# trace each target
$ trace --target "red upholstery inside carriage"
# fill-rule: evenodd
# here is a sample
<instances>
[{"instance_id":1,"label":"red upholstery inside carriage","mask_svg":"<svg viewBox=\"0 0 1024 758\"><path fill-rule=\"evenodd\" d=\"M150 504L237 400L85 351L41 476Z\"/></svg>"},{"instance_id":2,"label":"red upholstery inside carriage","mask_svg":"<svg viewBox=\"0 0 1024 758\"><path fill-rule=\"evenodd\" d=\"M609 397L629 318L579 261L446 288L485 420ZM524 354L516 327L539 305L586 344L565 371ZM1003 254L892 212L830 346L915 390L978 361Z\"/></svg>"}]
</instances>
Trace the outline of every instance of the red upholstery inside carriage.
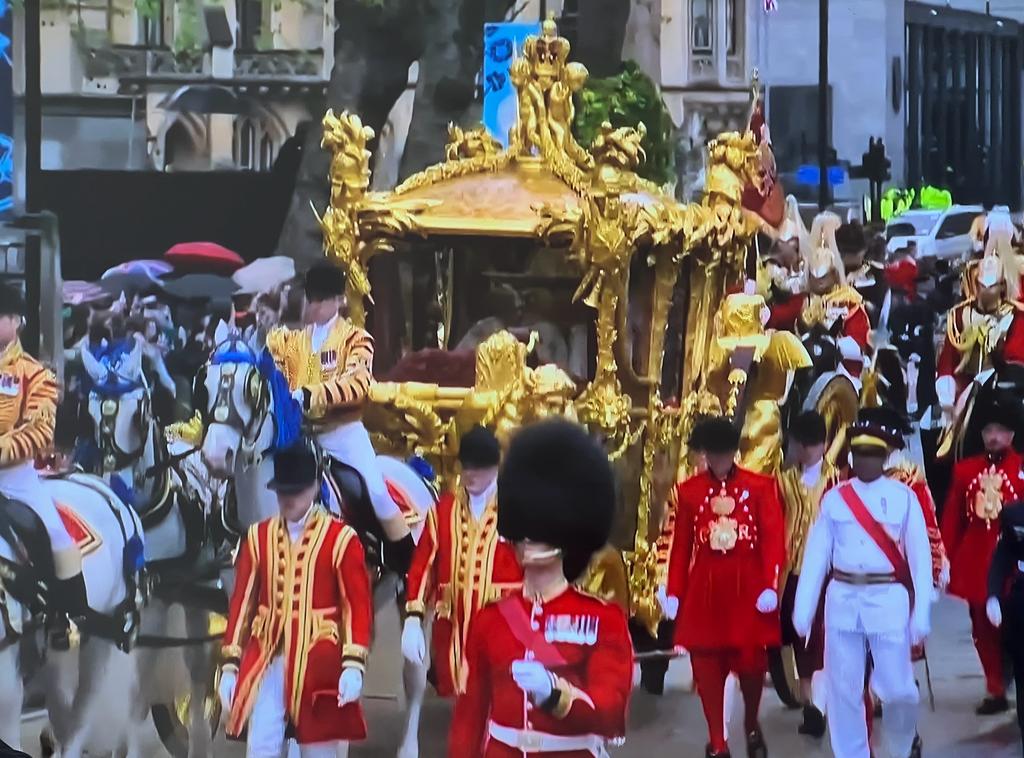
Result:
<instances>
[{"instance_id":1,"label":"red upholstery inside carriage","mask_svg":"<svg viewBox=\"0 0 1024 758\"><path fill-rule=\"evenodd\" d=\"M473 387L475 383L475 367L476 363L475 350L457 350L423 349L404 355L396 365L383 376L378 378L382 381L401 382L418 382L431 383L447 387L459 387L466 388Z\"/></svg>"}]
</instances>

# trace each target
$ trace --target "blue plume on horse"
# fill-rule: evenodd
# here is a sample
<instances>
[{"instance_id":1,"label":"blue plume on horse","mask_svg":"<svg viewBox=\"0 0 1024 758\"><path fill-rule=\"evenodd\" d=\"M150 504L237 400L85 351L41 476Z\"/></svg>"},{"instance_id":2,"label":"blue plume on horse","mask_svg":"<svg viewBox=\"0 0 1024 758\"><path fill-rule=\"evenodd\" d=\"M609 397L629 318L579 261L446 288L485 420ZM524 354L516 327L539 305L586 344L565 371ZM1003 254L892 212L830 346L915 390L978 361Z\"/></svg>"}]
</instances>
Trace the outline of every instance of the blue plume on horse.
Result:
<instances>
[{"instance_id":1,"label":"blue plume on horse","mask_svg":"<svg viewBox=\"0 0 1024 758\"><path fill-rule=\"evenodd\" d=\"M303 417L301 408L292 396L287 380L276 364L270 351L265 348L261 351L257 364L257 368L269 387L273 401L276 436L274 442L274 449L284 449L293 444L299 437Z\"/></svg>"},{"instance_id":2,"label":"blue plume on horse","mask_svg":"<svg viewBox=\"0 0 1024 758\"><path fill-rule=\"evenodd\" d=\"M407 461L407 465L411 468L423 479L428 482L433 482L436 478L436 472L430 463L421 455L417 453L412 455Z\"/></svg>"},{"instance_id":3,"label":"blue plume on horse","mask_svg":"<svg viewBox=\"0 0 1024 758\"><path fill-rule=\"evenodd\" d=\"M111 477L109 485L114 494L126 505L132 508L135 508L135 497L133 488L127 484L120 474L116 474Z\"/></svg>"},{"instance_id":4,"label":"blue plume on horse","mask_svg":"<svg viewBox=\"0 0 1024 758\"><path fill-rule=\"evenodd\" d=\"M268 387L272 399L274 424L276 433L270 452L288 447L296 441L301 431L302 419L302 409L292 397L287 380L276 364L270 351L264 348L257 356L240 338L236 336L226 341L227 348L215 351L210 364L238 363L255 367Z\"/></svg>"},{"instance_id":5,"label":"blue plume on horse","mask_svg":"<svg viewBox=\"0 0 1024 758\"><path fill-rule=\"evenodd\" d=\"M124 549L124 567L126 573L136 574L142 570L145 565L144 544L139 535L133 535L127 542Z\"/></svg>"}]
</instances>

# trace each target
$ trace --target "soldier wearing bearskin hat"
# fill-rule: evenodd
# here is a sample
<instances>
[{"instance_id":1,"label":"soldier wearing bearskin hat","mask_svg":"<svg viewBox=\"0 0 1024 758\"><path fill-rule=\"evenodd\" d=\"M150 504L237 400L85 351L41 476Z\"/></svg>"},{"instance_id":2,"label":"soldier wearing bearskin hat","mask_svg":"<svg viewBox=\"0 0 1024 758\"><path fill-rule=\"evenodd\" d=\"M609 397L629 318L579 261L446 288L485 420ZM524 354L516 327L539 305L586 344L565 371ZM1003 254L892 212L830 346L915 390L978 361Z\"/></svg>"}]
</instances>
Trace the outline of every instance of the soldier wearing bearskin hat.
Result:
<instances>
[{"instance_id":1,"label":"soldier wearing bearskin hat","mask_svg":"<svg viewBox=\"0 0 1024 758\"><path fill-rule=\"evenodd\" d=\"M592 556L607 543L615 510L615 481L604 450L579 426L563 420L551 420L521 429L513 438L498 480L498 533L514 547L524 572L523 589L481 610L473 619L466 647L466 685L456 703L449 743L451 758L555 755L577 758L603 755L606 742L623 738L633 673L633 658L626 617L621 608L579 591L570 584L584 573Z\"/></svg>"},{"instance_id":2,"label":"soldier wearing bearskin hat","mask_svg":"<svg viewBox=\"0 0 1024 758\"><path fill-rule=\"evenodd\" d=\"M1004 508L1024 497L1024 461L1013 445L1016 432L1021 428L1020 398L987 390L979 393L972 410L972 427L980 430L984 450L955 464L942 519L942 536L950 557L951 566L949 592L967 602L972 625L972 636L985 674L987 695L976 710L979 715L999 714L1008 708L1003 670L1002 644L999 630L986 617L987 575L999 534L1000 515Z\"/></svg>"},{"instance_id":3,"label":"soldier wearing bearskin hat","mask_svg":"<svg viewBox=\"0 0 1024 758\"><path fill-rule=\"evenodd\" d=\"M1000 513L1000 535L988 574L988 599L986 605L987 620L994 627L1002 630L1002 637L1012 665L1016 691L1024 693L1024 569L1024 501L1017 501ZM1018 727L1024 740L1024 698L1018 695L1016 707Z\"/></svg>"},{"instance_id":4,"label":"soldier wearing bearskin hat","mask_svg":"<svg viewBox=\"0 0 1024 758\"><path fill-rule=\"evenodd\" d=\"M768 754L757 717L767 664L766 649L780 643L779 580L785 553L783 514L775 479L748 471L734 464L741 436L728 420L720 417L702 421L693 429L706 458L707 469L679 484L676 495L677 511L667 590L662 601L666 616L677 619L675 643L690 652L695 684L700 695L710 735L705 755L717 758L729 755L724 728L724 687L729 673L736 673L744 699L748 756L764 756Z\"/></svg>"},{"instance_id":5,"label":"soldier wearing bearskin hat","mask_svg":"<svg viewBox=\"0 0 1024 758\"><path fill-rule=\"evenodd\" d=\"M929 633L932 589L932 564L926 522L914 493L906 485L883 475L890 452L903 446L903 436L891 413L883 408L864 408L849 429L853 479L831 489L822 500L821 512L808 537L794 604L793 626L804 640L810 636L827 576L832 576L825 590L825 668L827 715L833 751L838 758L863 758L870 754L863 689L852 685L864 679L870 653L874 663L871 688L885 705L883 719L890 754L898 758L920 755L921 744L916 735L916 715L919 696L912 666L911 647L922 643Z\"/></svg>"},{"instance_id":6,"label":"soldier wearing bearskin hat","mask_svg":"<svg viewBox=\"0 0 1024 758\"><path fill-rule=\"evenodd\" d=\"M458 456L461 466L461 475L456 492L447 492L441 498L436 509L429 512L425 530L416 547L407 580L406 618L402 639L402 648L405 658L416 664L424 664L427 650L421 623L430 605L435 614L432 632L432 665L434 686L441 696L455 695L461 685L462 653L466 645L470 623L484 605L521 589L522 571L511 544L500 538L497 528L497 480L500 457L499 443L493 432L477 425L461 437Z\"/></svg>"}]
</instances>

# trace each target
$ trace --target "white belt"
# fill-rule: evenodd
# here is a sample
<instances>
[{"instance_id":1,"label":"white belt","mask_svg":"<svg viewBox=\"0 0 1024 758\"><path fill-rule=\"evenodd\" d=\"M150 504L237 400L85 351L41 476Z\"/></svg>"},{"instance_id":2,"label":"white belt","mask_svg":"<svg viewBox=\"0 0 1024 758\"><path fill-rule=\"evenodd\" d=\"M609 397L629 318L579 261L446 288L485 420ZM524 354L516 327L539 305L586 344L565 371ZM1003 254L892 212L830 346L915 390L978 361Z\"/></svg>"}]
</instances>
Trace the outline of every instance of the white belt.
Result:
<instances>
[{"instance_id":1,"label":"white belt","mask_svg":"<svg viewBox=\"0 0 1024 758\"><path fill-rule=\"evenodd\" d=\"M597 758L607 758L604 738L595 734L564 736L502 726L490 720L489 725L489 734L494 740L514 749L529 753L541 753L587 751Z\"/></svg>"}]
</instances>

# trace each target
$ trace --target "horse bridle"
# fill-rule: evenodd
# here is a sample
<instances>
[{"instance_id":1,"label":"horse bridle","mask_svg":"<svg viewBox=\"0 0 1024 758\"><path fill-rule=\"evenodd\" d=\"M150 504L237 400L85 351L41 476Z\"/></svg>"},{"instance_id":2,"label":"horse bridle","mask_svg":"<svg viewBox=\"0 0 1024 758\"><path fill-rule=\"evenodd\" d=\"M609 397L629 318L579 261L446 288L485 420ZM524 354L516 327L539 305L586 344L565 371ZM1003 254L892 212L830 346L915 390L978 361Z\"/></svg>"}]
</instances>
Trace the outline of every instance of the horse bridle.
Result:
<instances>
[{"instance_id":1,"label":"horse bridle","mask_svg":"<svg viewBox=\"0 0 1024 758\"><path fill-rule=\"evenodd\" d=\"M270 415L270 396L263 377L256 364L258 358L241 339L232 338L216 346L212 353L210 366L220 366L220 374L212 404L206 403L203 409L205 423L220 423L241 429L241 445L246 454L253 459L257 458L254 448ZM251 418L246 423L232 401L239 366L246 366L244 375L245 397L252 410ZM197 382L205 384L206 368L197 378Z\"/></svg>"},{"instance_id":2,"label":"horse bridle","mask_svg":"<svg viewBox=\"0 0 1024 758\"><path fill-rule=\"evenodd\" d=\"M130 467L141 458L145 450L151 417L149 389L144 382L131 381L111 373L107 381L94 387L92 391L100 397L100 418L97 430L97 441L101 454L101 466L104 474ZM144 390L138 408L131 422L136 426L141 441L136 449L129 451L123 450L118 444L116 437L116 422L120 412L121 398L127 393L139 389Z\"/></svg>"}]
</instances>

